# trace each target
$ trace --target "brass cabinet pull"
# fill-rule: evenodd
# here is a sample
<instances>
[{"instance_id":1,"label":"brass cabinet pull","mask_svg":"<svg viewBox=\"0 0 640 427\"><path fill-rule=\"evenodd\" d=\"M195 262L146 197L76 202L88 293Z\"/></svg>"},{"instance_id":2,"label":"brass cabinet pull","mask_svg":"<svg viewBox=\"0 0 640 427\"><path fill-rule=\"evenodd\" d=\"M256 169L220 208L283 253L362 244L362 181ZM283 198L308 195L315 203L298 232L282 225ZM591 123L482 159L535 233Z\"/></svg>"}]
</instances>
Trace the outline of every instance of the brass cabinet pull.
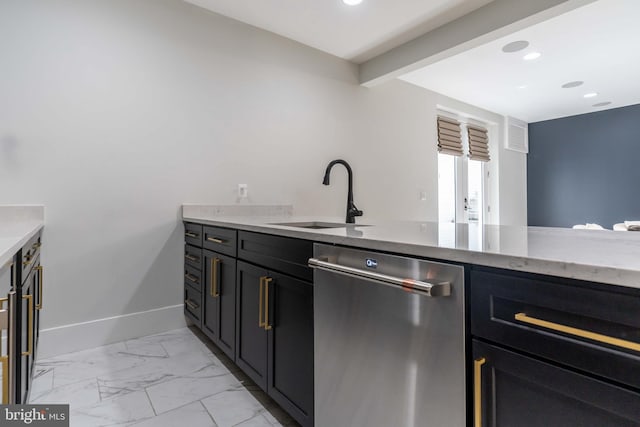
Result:
<instances>
[{"instance_id":1,"label":"brass cabinet pull","mask_svg":"<svg viewBox=\"0 0 640 427\"><path fill-rule=\"evenodd\" d=\"M225 243L225 241L214 237L207 237L207 239L205 240L216 243L221 244Z\"/></svg>"},{"instance_id":2,"label":"brass cabinet pull","mask_svg":"<svg viewBox=\"0 0 640 427\"><path fill-rule=\"evenodd\" d=\"M9 405L9 355L5 356L0 356L0 362L2 366L2 405Z\"/></svg>"},{"instance_id":3,"label":"brass cabinet pull","mask_svg":"<svg viewBox=\"0 0 640 427\"><path fill-rule=\"evenodd\" d=\"M197 277L192 275L188 273L186 273L185 276L186 279L192 282L196 283L198 282Z\"/></svg>"},{"instance_id":4,"label":"brass cabinet pull","mask_svg":"<svg viewBox=\"0 0 640 427\"><path fill-rule=\"evenodd\" d=\"M0 356L0 362L2 366L2 399L1 401L3 405L9 404L9 356L8 354L5 356ZM10 332L8 323L9 321L9 311L5 309L5 310L2 309L4 302L7 301L8 303L8 298L0 298L0 332L5 329L7 329L7 337Z\"/></svg>"},{"instance_id":5,"label":"brass cabinet pull","mask_svg":"<svg viewBox=\"0 0 640 427\"><path fill-rule=\"evenodd\" d=\"M195 303L188 299L186 301L185 299L185 304L191 308L192 310L196 310L199 306L199 305Z\"/></svg>"},{"instance_id":6,"label":"brass cabinet pull","mask_svg":"<svg viewBox=\"0 0 640 427\"><path fill-rule=\"evenodd\" d=\"M482 427L482 367L486 362L485 357L474 360L474 427Z\"/></svg>"},{"instance_id":7,"label":"brass cabinet pull","mask_svg":"<svg viewBox=\"0 0 640 427\"><path fill-rule=\"evenodd\" d=\"M185 254L185 258L187 259L195 262L201 260L197 257L193 256L189 254Z\"/></svg>"},{"instance_id":8,"label":"brass cabinet pull","mask_svg":"<svg viewBox=\"0 0 640 427\"><path fill-rule=\"evenodd\" d=\"M259 290L259 327L262 328L266 325L263 321L263 294L264 290L263 290L266 277L260 277Z\"/></svg>"},{"instance_id":9,"label":"brass cabinet pull","mask_svg":"<svg viewBox=\"0 0 640 427\"><path fill-rule=\"evenodd\" d=\"M635 351L640 352L640 343L633 342L605 335L556 323L528 316L526 313L515 313L515 319L522 322L538 326L556 331L599 342Z\"/></svg>"},{"instance_id":10,"label":"brass cabinet pull","mask_svg":"<svg viewBox=\"0 0 640 427\"><path fill-rule=\"evenodd\" d=\"M0 361L2 372L2 397L1 401L3 405L11 404L15 403L14 389L15 385L15 363L14 358L16 354L16 327L15 323L17 320L14 316L16 308L16 291L10 291L5 298L0 298L0 331L7 329L6 343L2 346L8 350L6 356L0 356ZM5 301L7 304L8 308L2 309ZM31 336L32 327L29 334ZM33 319L30 315L31 321Z\"/></svg>"},{"instance_id":11,"label":"brass cabinet pull","mask_svg":"<svg viewBox=\"0 0 640 427\"><path fill-rule=\"evenodd\" d=\"M21 298L29 300L28 301L28 348L26 352L22 352L22 356L31 356L33 353L33 334L34 318L33 295L25 295Z\"/></svg>"},{"instance_id":12,"label":"brass cabinet pull","mask_svg":"<svg viewBox=\"0 0 640 427\"><path fill-rule=\"evenodd\" d=\"M29 256L26 256L26 261L23 261L23 266L27 266L31 264L32 260L33 259Z\"/></svg>"},{"instance_id":13,"label":"brass cabinet pull","mask_svg":"<svg viewBox=\"0 0 640 427\"><path fill-rule=\"evenodd\" d=\"M194 233L189 232L185 232L185 235L186 237L195 238L199 237L199 235Z\"/></svg>"},{"instance_id":14,"label":"brass cabinet pull","mask_svg":"<svg viewBox=\"0 0 640 427\"><path fill-rule=\"evenodd\" d=\"M43 307L43 302L42 304L43 296L43 273L44 269L42 265L35 267L39 274L39 292L38 290L39 296L39 303L36 304L36 309L40 311Z\"/></svg>"},{"instance_id":15,"label":"brass cabinet pull","mask_svg":"<svg viewBox=\"0 0 640 427\"><path fill-rule=\"evenodd\" d=\"M218 267L221 260L218 258L211 258L211 266L210 295L215 298L219 297L218 280Z\"/></svg>"},{"instance_id":16,"label":"brass cabinet pull","mask_svg":"<svg viewBox=\"0 0 640 427\"><path fill-rule=\"evenodd\" d=\"M273 281L274 280L270 277L266 277L265 280L265 312L264 329L268 331L272 329L272 327L269 323L269 283Z\"/></svg>"}]
</instances>

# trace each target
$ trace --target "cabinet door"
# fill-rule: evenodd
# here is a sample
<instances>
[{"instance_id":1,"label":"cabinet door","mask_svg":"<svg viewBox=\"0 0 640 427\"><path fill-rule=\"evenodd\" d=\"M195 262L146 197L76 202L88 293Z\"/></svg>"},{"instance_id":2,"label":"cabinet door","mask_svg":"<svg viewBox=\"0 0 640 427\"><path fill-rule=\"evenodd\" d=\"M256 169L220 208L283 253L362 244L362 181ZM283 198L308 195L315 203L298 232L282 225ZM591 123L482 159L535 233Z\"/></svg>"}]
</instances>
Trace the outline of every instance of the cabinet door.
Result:
<instances>
[{"instance_id":1,"label":"cabinet door","mask_svg":"<svg viewBox=\"0 0 640 427\"><path fill-rule=\"evenodd\" d=\"M266 391L267 385L267 332L263 324L264 314L264 281L268 274L266 270L238 260L237 266L236 307L236 363L257 385Z\"/></svg>"},{"instance_id":2,"label":"cabinet door","mask_svg":"<svg viewBox=\"0 0 640 427\"><path fill-rule=\"evenodd\" d=\"M313 301L313 287L311 283L270 271L270 280L267 285L268 294L268 339L269 353L268 376L268 394L304 427L313 426L314 371Z\"/></svg>"},{"instance_id":3,"label":"cabinet door","mask_svg":"<svg viewBox=\"0 0 640 427\"><path fill-rule=\"evenodd\" d=\"M235 358L235 315L236 259L210 251L204 251L204 258L205 278L203 288L203 300L204 304L203 321L203 332L213 340L215 344L231 358Z\"/></svg>"},{"instance_id":4,"label":"cabinet door","mask_svg":"<svg viewBox=\"0 0 640 427\"><path fill-rule=\"evenodd\" d=\"M638 426L640 422L640 395L627 389L515 353L474 340L473 344L474 374L474 426L519 427L550 427L559 426L602 427L613 427Z\"/></svg>"},{"instance_id":5,"label":"cabinet door","mask_svg":"<svg viewBox=\"0 0 640 427\"><path fill-rule=\"evenodd\" d=\"M11 260L4 265L0 265L0 310L4 311L7 316L0 329L0 357L3 363L8 363L9 347L9 336L15 336L15 327L15 313L9 310L9 300L11 291L15 296L15 288L14 284L15 278L15 272L18 267L16 265L16 257L14 256ZM4 369L0 369L0 385L3 385L0 389L0 404L4 404L13 403L15 396L15 389L8 389L8 384L9 378L4 376L5 374ZM7 386L5 391L5 385Z\"/></svg>"},{"instance_id":6,"label":"cabinet door","mask_svg":"<svg viewBox=\"0 0 640 427\"><path fill-rule=\"evenodd\" d=\"M27 403L31 384L33 368L35 360L35 341L36 336L35 313L35 296L34 292L37 287L37 282L36 269L32 269L23 282L18 295L18 316L20 320L18 328L21 329L17 335L17 345L18 353L16 371L17 386L18 392L16 403Z\"/></svg>"},{"instance_id":7,"label":"cabinet door","mask_svg":"<svg viewBox=\"0 0 640 427\"><path fill-rule=\"evenodd\" d=\"M35 268L34 266L35 274L34 301L35 307L34 320L35 318L34 327L35 330L34 333L35 338L34 349L36 355L39 341L40 321L40 310L42 310L44 306L43 298L44 278L44 267L40 264L40 260L39 258Z\"/></svg>"}]
</instances>

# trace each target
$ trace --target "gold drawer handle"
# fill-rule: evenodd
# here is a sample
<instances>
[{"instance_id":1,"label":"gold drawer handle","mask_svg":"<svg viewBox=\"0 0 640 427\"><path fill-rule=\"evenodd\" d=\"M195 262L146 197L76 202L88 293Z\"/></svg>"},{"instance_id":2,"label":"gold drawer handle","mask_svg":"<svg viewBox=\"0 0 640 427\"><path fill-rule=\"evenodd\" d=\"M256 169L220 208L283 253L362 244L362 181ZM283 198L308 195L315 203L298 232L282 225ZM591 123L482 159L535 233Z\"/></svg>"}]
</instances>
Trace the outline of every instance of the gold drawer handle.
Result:
<instances>
[{"instance_id":1,"label":"gold drawer handle","mask_svg":"<svg viewBox=\"0 0 640 427\"><path fill-rule=\"evenodd\" d=\"M23 261L23 266L25 266L25 267L31 264L32 260L32 258L31 257L27 255L25 261Z\"/></svg>"},{"instance_id":2,"label":"gold drawer handle","mask_svg":"<svg viewBox=\"0 0 640 427\"><path fill-rule=\"evenodd\" d=\"M186 275L185 273L185 278L190 281L196 283L198 282L197 277L194 276L188 273Z\"/></svg>"},{"instance_id":3,"label":"gold drawer handle","mask_svg":"<svg viewBox=\"0 0 640 427\"><path fill-rule=\"evenodd\" d=\"M197 234L189 232L185 232L185 235L186 237L195 238L199 237L199 234Z\"/></svg>"},{"instance_id":4,"label":"gold drawer handle","mask_svg":"<svg viewBox=\"0 0 640 427\"><path fill-rule=\"evenodd\" d=\"M221 244L225 243L225 241L214 237L207 237L207 239L205 240L219 244Z\"/></svg>"},{"instance_id":5,"label":"gold drawer handle","mask_svg":"<svg viewBox=\"0 0 640 427\"><path fill-rule=\"evenodd\" d=\"M39 292L39 303L36 304L36 309L38 310L42 310L43 306L43 273L44 269L42 265L35 267L39 274L39 282L38 280L39 289L38 294Z\"/></svg>"},{"instance_id":6,"label":"gold drawer handle","mask_svg":"<svg viewBox=\"0 0 640 427\"><path fill-rule=\"evenodd\" d=\"M640 352L640 343L633 342L593 332L560 324L555 323L548 321L531 317L524 313L516 313L514 316L516 320L556 331L599 342L635 351Z\"/></svg>"},{"instance_id":7,"label":"gold drawer handle","mask_svg":"<svg viewBox=\"0 0 640 427\"><path fill-rule=\"evenodd\" d=\"M264 329L268 331L272 329L272 327L269 323L269 284L274 280L270 277L266 277L265 280L265 310Z\"/></svg>"},{"instance_id":8,"label":"gold drawer handle","mask_svg":"<svg viewBox=\"0 0 640 427\"><path fill-rule=\"evenodd\" d=\"M200 260L200 258L192 256L192 255L187 254L186 253L185 258L191 261L194 261L195 262Z\"/></svg>"},{"instance_id":9,"label":"gold drawer handle","mask_svg":"<svg viewBox=\"0 0 640 427\"><path fill-rule=\"evenodd\" d=\"M1 401L3 405L9 405L9 353L5 356L0 356L0 362L2 366L2 399ZM0 322L0 332L6 328L9 334L9 314L8 310L4 310L2 309L4 302L8 302L8 298L0 298L0 315L2 319Z\"/></svg>"},{"instance_id":10,"label":"gold drawer handle","mask_svg":"<svg viewBox=\"0 0 640 427\"><path fill-rule=\"evenodd\" d=\"M9 405L9 356L0 356L0 362L2 366L2 405Z\"/></svg>"},{"instance_id":11,"label":"gold drawer handle","mask_svg":"<svg viewBox=\"0 0 640 427\"><path fill-rule=\"evenodd\" d=\"M33 299L33 295L25 295L21 298L29 300L28 301L28 348L26 352L22 352L22 356L31 356L33 353L33 336L34 314Z\"/></svg>"},{"instance_id":12,"label":"gold drawer handle","mask_svg":"<svg viewBox=\"0 0 640 427\"><path fill-rule=\"evenodd\" d=\"M259 288L259 327L261 328L265 327L265 323L263 321L263 302L264 288L264 284L266 277L260 277Z\"/></svg>"},{"instance_id":13,"label":"gold drawer handle","mask_svg":"<svg viewBox=\"0 0 640 427\"><path fill-rule=\"evenodd\" d=\"M193 310L195 310L200 306L188 299L186 301L185 299L185 304L190 308Z\"/></svg>"},{"instance_id":14,"label":"gold drawer handle","mask_svg":"<svg viewBox=\"0 0 640 427\"><path fill-rule=\"evenodd\" d=\"M218 258L211 258L211 272L210 295L215 298L219 296L218 281L218 267L221 260Z\"/></svg>"},{"instance_id":15,"label":"gold drawer handle","mask_svg":"<svg viewBox=\"0 0 640 427\"><path fill-rule=\"evenodd\" d=\"M486 358L480 358L475 360L474 361L474 427L482 427L482 367L486 362Z\"/></svg>"}]
</instances>

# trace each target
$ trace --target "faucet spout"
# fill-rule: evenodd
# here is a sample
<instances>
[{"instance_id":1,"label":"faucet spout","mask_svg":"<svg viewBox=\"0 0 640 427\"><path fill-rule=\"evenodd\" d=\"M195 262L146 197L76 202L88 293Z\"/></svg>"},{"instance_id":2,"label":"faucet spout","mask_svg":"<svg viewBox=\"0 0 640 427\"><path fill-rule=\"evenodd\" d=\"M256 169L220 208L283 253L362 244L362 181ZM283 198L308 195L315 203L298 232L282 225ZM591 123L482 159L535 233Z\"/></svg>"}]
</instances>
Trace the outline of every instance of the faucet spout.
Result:
<instances>
[{"instance_id":1,"label":"faucet spout","mask_svg":"<svg viewBox=\"0 0 640 427\"><path fill-rule=\"evenodd\" d=\"M323 180L323 185L330 185L330 172L334 165L339 164L343 165L346 169L348 174L348 192L347 196L346 219L346 223L355 223L355 216L363 216L363 211L357 209L353 201L353 175L352 170L349 164L345 160L337 159L330 162L325 170L325 174Z\"/></svg>"}]
</instances>

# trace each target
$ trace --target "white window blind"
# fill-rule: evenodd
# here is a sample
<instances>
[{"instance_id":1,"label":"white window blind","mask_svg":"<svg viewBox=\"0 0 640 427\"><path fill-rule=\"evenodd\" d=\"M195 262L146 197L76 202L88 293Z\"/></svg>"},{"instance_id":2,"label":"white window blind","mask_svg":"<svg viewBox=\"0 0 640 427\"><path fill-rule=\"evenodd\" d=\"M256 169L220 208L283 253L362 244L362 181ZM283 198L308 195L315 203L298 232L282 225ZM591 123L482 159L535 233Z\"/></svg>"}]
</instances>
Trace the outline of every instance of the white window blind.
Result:
<instances>
[{"instance_id":1,"label":"white window blind","mask_svg":"<svg viewBox=\"0 0 640 427\"><path fill-rule=\"evenodd\" d=\"M487 130L477 126L467 125L468 132L469 152L469 159L486 162L490 161Z\"/></svg>"},{"instance_id":2,"label":"white window blind","mask_svg":"<svg viewBox=\"0 0 640 427\"><path fill-rule=\"evenodd\" d=\"M457 156L462 156L463 152L460 123L456 120L440 116L439 115L437 120L438 140L438 151L443 154L447 154Z\"/></svg>"}]
</instances>

